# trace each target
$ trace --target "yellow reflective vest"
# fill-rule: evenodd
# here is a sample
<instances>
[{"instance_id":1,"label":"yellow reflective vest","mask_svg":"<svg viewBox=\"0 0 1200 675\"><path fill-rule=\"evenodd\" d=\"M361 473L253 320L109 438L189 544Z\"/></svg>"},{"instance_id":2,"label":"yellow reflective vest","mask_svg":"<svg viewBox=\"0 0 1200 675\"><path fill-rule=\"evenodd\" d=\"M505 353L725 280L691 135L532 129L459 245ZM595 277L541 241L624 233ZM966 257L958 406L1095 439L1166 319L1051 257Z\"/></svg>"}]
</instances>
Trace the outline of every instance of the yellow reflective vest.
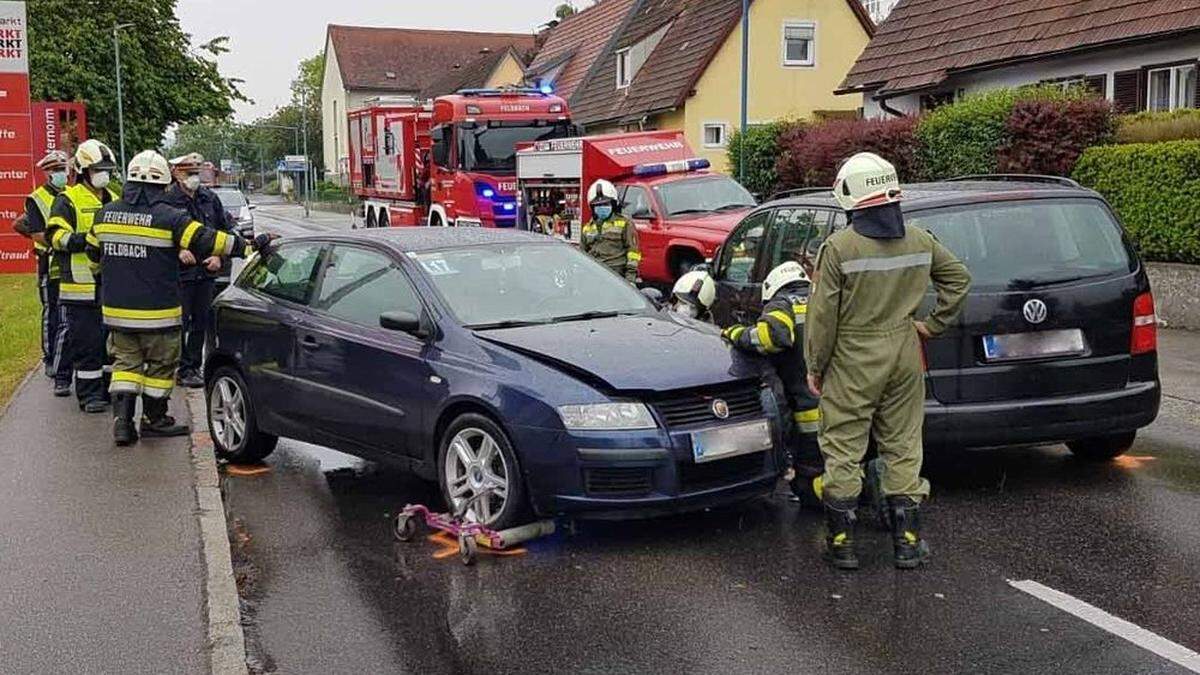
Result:
<instances>
[{"instance_id":1,"label":"yellow reflective vest","mask_svg":"<svg viewBox=\"0 0 1200 675\"><path fill-rule=\"evenodd\" d=\"M84 184L76 184L66 189L55 199L47 225L46 237L53 251L60 270L60 301L66 303L96 305L96 283L93 265L86 253L86 236L90 232L96 215L104 205L116 199L117 195L110 189L105 189L102 193L103 200Z\"/></svg>"},{"instance_id":2,"label":"yellow reflective vest","mask_svg":"<svg viewBox=\"0 0 1200 675\"><path fill-rule=\"evenodd\" d=\"M47 225L51 216L51 209L56 196L50 189L43 185L34 190L28 197L28 201L33 203L41 217L42 226ZM38 256L49 256L48 274L50 279L55 280L60 279L60 271L55 256L51 255L50 247L35 240L34 247Z\"/></svg>"}]
</instances>

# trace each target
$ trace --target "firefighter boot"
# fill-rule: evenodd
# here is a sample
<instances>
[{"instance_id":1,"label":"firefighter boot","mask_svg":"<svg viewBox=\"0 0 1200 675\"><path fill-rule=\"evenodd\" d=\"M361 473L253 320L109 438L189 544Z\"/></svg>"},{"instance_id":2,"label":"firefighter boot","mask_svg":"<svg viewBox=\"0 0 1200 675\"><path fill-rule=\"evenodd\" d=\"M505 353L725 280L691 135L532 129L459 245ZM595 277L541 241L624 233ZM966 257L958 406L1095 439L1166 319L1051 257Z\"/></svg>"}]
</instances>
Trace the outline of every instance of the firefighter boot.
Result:
<instances>
[{"instance_id":1,"label":"firefighter boot","mask_svg":"<svg viewBox=\"0 0 1200 675\"><path fill-rule=\"evenodd\" d=\"M894 546L894 566L899 569L914 569L923 564L930 557L930 549L920 535L919 502L909 497L901 496L899 497L890 497L888 501Z\"/></svg>"},{"instance_id":2,"label":"firefighter boot","mask_svg":"<svg viewBox=\"0 0 1200 675\"><path fill-rule=\"evenodd\" d=\"M120 447L128 446L138 441L138 434L134 420L137 398L135 394L122 393L114 395L113 405L114 413L114 440L116 445Z\"/></svg>"},{"instance_id":3,"label":"firefighter boot","mask_svg":"<svg viewBox=\"0 0 1200 675\"><path fill-rule=\"evenodd\" d=\"M167 414L168 408L168 401L164 399L143 396L143 403L144 413L141 426L141 435L146 438L155 438L185 436L190 433L190 429L187 425L177 424L175 419Z\"/></svg>"},{"instance_id":4,"label":"firefighter boot","mask_svg":"<svg viewBox=\"0 0 1200 675\"><path fill-rule=\"evenodd\" d=\"M854 547L854 532L857 521L857 517L853 502L847 503L836 503L826 501L825 508L827 532L826 537L826 557L835 568L843 570L855 570L859 568L859 562Z\"/></svg>"}]
</instances>

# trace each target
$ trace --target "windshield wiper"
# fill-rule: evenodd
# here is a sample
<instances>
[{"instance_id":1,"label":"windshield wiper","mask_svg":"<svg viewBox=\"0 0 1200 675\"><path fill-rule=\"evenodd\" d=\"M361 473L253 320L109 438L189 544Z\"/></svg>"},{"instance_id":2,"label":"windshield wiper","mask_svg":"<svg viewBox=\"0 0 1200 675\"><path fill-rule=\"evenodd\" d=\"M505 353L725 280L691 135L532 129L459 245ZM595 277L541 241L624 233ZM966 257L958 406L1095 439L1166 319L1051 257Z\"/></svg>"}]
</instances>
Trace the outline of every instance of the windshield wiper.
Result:
<instances>
[{"instance_id":1,"label":"windshield wiper","mask_svg":"<svg viewBox=\"0 0 1200 675\"><path fill-rule=\"evenodd\" d=\"M548 324L550 320L505 320L495 322L472 324L463 327L474 330L485 330L523 327Z\"/></svg>"},{"instance_id":2,"label":"windshield wiper","mask_svg":"<svg viewBox=\"0 0 1200 675\"><path fill-rule=\"evenodd\" d=\"M1109 276L1111 272L1102 272L1085 275L1077 275L1064 277L1044 278L1018 278L1011 281L1012 286L1023 289L1044 287L1045 286L1056 285Z\"/></svg>"},{"instance_id":3,"label":"windshield wiper","mask_svg":"<svg viewBox=\"0 0 1200 675\"><path fill-rule=\"evenodd\" d=\"M624 311L590 311L577 314L557 317L551 319L552 322L575 321L579 321L603 318L610 318L625 315L634 315L638 312Z\"/></svg>"},{"instance_id":4,"label":"windshield wiper","mask_svg":"<svg viewBox=\"0 0 1200 675\"><path fill-rule=\"evenodd\" d=\"M751 208L752 206L747 204L739 203L730 203L717 208L715 211L722 211L731 209L746 208Z\"/></svg>"},{"instance_id":5,"label":"windshield wiper","mask_svg":"<svg viewBox=\"0 0 1200 675\"><path fill-rule=\"evenodd\" d=\"M686 214L697 213L706 213L711 212L707 209L690 208L692 209L685 209L677 211L670 212L668 216L674 216Z\"/></svg>"}]
</instances>

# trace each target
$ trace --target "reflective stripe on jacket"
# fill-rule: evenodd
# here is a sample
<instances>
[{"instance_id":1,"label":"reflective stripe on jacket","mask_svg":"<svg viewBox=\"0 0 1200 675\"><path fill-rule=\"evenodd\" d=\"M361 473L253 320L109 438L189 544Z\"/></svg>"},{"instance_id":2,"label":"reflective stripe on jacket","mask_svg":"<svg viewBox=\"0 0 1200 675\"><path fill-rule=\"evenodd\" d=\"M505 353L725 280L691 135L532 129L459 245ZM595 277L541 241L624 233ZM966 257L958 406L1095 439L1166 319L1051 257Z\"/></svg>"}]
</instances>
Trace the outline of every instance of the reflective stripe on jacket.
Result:
<instances>
[{"instance_id":1,"label":"reflective stripe on jacket","mask_svg":"<svg viewBox=\"0 0 1200 675\"><path fill-rule=\"evenodd\" d=\"M47 225L46 237L55 253L61 276L60 301L68 303L94 305L96 301L96 282L91 263L86 253L86 235L90 232L96 215L105 204L117 198L114 192L106 188L98 198L86 185L76 184L66 189L55 198Z\"/></svg>"},{"instance_id":2,"label":"reflective stripe on jacket","mask_svg":"<svg viewBox=\"0 0 1200 675\"><path fill-rule=\"evenodd\" d=\"M808 300L805 289L794 286L784 289L765 305L757 322L748 326L737 325L728 330L729 339L737 349L769 357L784 386L795 421L803 433L816 433L820 417L816 410L818 401L807 388L804 343Z\"/></svg>"},{"instance_id":3,"label":"reflective stripe on jacket","mask_svg":"<svg viewBox=\"0 0 1200 675\"><path fill-rule=\"evenodd\" d=\"M594 219L583 226L581 237L581 250L617 273L632 280L636 278L642 256L639 246L636 227L633 223L618 215L598 224Z\"/></svg>"},{"instance_id":4,"label":"reflective stripe on jacket","mask_svg":"<svg viewBox=\"0 0 1200 675\"><path fill-rule=\"evenodd\" d=\"M28 196L26 210L29 211L28 205L32 204L40 217L40 223L33 231L45 233L46 226L51 216L51 209L58 192L57 190L45 185L41 185ZM57 259L52 253L51 249L48 245L35 241L34 246L36 254L48 258L48 277L54 281L60 278L60 272Z\"/></svg>"}]
</instances>

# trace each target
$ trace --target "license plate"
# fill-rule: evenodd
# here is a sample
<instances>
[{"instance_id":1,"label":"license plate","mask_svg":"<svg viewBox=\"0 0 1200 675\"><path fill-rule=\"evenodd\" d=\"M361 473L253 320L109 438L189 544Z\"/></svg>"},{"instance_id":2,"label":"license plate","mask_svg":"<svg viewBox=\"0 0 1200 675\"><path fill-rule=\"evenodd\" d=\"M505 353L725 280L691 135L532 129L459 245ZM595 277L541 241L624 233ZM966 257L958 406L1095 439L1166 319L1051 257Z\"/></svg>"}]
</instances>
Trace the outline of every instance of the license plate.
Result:
<instances>
[{"instance_id":1,"label":"license plate","mask_svg":"<svg viewBox=\"0 0 1200 675\"><path fill-rule=\"evenodd\" d=\"M985 358L989 361L997 361L1081 355L1087 351L1082 332L1078 329L1067 329L1024 333L984 336L983 341Z\"/></svg>"},{"instance_id":2,"label":"license plate","mask_svg":"<svg viewBox=\"0 0 1200 675\"><path fill-rule=\"evenodd\" d=\"M697 464L740 455L763 451L772 448L772 442L769 424L767 419L746 423L693 433L691 435L694 460Z\"/></svg>"}]
</instances>

